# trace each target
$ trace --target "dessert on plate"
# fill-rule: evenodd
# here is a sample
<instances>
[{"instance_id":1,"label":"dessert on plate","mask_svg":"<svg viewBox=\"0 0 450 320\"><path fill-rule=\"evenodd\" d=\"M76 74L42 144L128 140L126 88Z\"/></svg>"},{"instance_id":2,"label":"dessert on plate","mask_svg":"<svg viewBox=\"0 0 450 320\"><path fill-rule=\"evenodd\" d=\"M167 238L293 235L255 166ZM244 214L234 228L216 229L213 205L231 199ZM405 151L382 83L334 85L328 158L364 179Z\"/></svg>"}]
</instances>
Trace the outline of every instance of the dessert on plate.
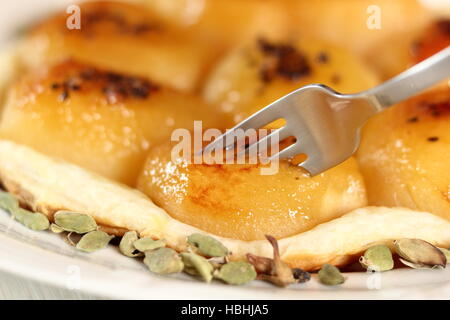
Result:
<instances>
[{"instance_id":1,"label":"dessert on plate","mask_svg":"<svg viewBox=\"0 0 450 320\"><path fill-rule=\"evenodd\" d=\"M338 271L359 259L363 268L383 272L401 264L416 268L446 267L450 243L450 89L448 81L439 84L423 94L399 104L369 120L363 130L361 147L354 156L326 172L312 177L292 159L280 161L276 174L261 175L262 163L194 163L188 158L174 155L174 131L179 128L195 134L195 123L201 121L203 130L210 128L225 130L289 92L311 83L323 83L345 94L369 89L387 78L450 45L450 21L439 19L416 1L339 1L340 8L349 14L311 20L311 16L332 16L333 5L306 1L249 1L193 0L188 9L186 1L141 0L132 2L92 1L80 3L81 29L67 29L65 12L55 14L30 27L2 58L12 72L2 80L0 121L0 207L30 228L78 236L76 249L89 252L105 247L114 236L120 238L120 251L128 256L140 259L155 273L174 273L184 271L208 281L215 277L232 284L242 284L256 278L282 285L309 280L309 272L318 271L323 284L341 284L344 280ZM384 29L375 36L364 24L368 14L365 9L373 3L390 12ZM415 26L411 31L395 21L396 17ZM268 130L283 126L281 119L267 125Z\"/></svg>"}]
</instances>

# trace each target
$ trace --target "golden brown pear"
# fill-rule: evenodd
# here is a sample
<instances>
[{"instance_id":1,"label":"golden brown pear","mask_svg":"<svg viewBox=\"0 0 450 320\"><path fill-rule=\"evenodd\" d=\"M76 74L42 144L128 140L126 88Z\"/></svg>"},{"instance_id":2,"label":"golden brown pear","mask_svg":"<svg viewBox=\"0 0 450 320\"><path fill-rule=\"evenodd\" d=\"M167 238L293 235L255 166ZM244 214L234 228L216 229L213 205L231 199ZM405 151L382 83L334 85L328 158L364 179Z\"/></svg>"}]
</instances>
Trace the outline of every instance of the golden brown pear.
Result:
<instances>
[{"instance_id":1,"label":"golden brown pear","mask_svg":"<svg viewBox=\"0 0 450 320\"><path fill-rule=\"evenodd\" d=\"M355 160L352 158L338 166L324 173L311 178L304 170L285 161L280 162L278 172L271 175L262 174L261 165L241 164L217 164L213 165L201 164L191 164L185 160L171 156L171 145L164 144L151 150L139 179L138 188L147 195L158 205L164 209L175 219L215 235L244 240L264 239L265 233L280 238L295 235L308 230L319 224L341 216L353 209L367 205L364 185Z\"/></svg>"},{"instance_id":2,"label":"golden brown pear","mask_svg":"<svg viewBox=\"0 0 450 320\"><path fill-rule=\"evenodd\" d=\"M67 61L50 68L32 72L24 76L10 89L0 122L0 136L32 147L48 155L58 157L90 169L114 180L129 184L133 184L144 160L147 150L157 142L168 139L175 128L192 128L194 120L202 120L205 126L220 127L221 123L219 116L199 99L187 94L181 94L142 78L106 71L87 65L71 61Z\"/></svg>"},{"instance_id":3,"label":"golden brown pear","mask_svg":"<svg viewBox=\"0 0 450 320\"><path fill-rule=\"evenodd\" d=\"M450 177L447 166L450 155L450 85L447 79L425 93L391 108L371 119L363 130L363 137L358 157L368 190L369 203L376 205L401 206L431 212L450 220ZM450 20L440 20L432 23L425 29L417 40L410 62L419 62L450 45Z\"/></svg>"},{"instance_id":4,"label":"golden brown pear","mask_svg":"<svg viewBox=\"0 0 450 320\"><path fill-rule=\"evenodd\" d=\"M358 154L358 158L368 191L369 203L373 205L392 206L401 206L436 214L450 220L450 89L447 83L447 88L439 88L388 109L376 116L367 123L363 131L362 141Z\"/></svg>"},{"instance_id":5,"label":"golden brown pear","mask_svg":"<svg viewBox=\"0 0 450 320\"><path fill-rule=\"evenodd\" d=\"M70 58L111 70L150 78L162 84L171 86L184 91L191 91L196 88L206 68L212 61L217 52L216 48L204 42L200 42L186 30L174 28L144 6L124 2L110 1L95 1L80 4L81 19L80 29L71 29L67 27L68 14L63 12L42 22L32 29L24 41L21 52L21 57L25 65L33 67L46 63L54 63Z\"/></svg>"},{"instance_id":6,"label":"golden brown pear","mask_svg":"<svg viewBox=\"0 0 450 320\"><path fill-rule=\"evenodd\" d=\"M320 83L330 86L337 91L344 93L351 93L367 89L377 84L377 76L356 57L350 54L345 50L318 41L296 42L276 42L263 39L255 39L250 42L237 48L228 54L217 66L209 76L202 94L208 102L213 104L222 112L226 112L234 117L234 121L238 122L265 106L296 89L312 83Z\"/></svg>"}]
</instances>

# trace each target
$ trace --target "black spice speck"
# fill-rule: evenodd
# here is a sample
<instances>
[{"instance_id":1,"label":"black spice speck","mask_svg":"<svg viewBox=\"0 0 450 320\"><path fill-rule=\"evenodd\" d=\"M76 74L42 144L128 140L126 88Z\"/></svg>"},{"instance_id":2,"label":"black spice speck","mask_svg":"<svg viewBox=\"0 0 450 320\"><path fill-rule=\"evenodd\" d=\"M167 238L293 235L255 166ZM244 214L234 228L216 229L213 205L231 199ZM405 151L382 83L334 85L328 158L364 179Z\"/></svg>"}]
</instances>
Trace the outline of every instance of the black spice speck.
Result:
<instances>
[{"instance_id":1,"label":"black spice speck","mask_svg":"<svg viewBox=\"0 0 450 320\"><path fill-rule=\"evenodd\" d=\"M435 136L431 137L430 136L427 140L431 142L435 142L439 140L439 138Z\"/></svg>"},{"instance_id":2,"label":"black spice speck","mask_svg":"<svg viewBox=\"0 0 450 320\"><path fill-rule=\"evenodd\" d=\"M407 122L410 123L415 123L419 121L419 118L417 117L412 117L408 119Z\"/></svg>"},{"instance_id":3,"label":"black spice speck","mask_svg":"<svg viewBox=\"0 0 450 320\"><path fill-rule=\"evenodd\" d=\"M109 103L114 104L121 100L128 98L145 99L153 92L159 90L159 87L146 79L138 77L119 74L114 72L106 72L89 67L72 74L59 82L55 82L50 86L54 90L60 89L61 91L58 97L59 101L65 101L70 97L70 93L86 88L100 88L104 96Z\"/></svg>"},{"instance_id":4,"label":"black spice speck","mask_svg":"<svg viewBox=\"0 0 450 320\"><path fill-rule=\"evenodd\" d=\"M433 102L423 101L418 104L419 107L427 112L432 116L436 118L440 117L450 112L450 100L441 100L443 101Z\"/></svg>"},{"instance_id":5,"label":"black spice speck","mask_svg":"<svg viewBox=\"0 0 450 320\"><path fill-rule=\"evenodd\" d=\"M293 46L285 44L277 44L271 43L261 38L258 42L259 47L265 59L260 70L261 79L265 82L271 81L275 76L279 76L289 80L296 80L311 73L311 68L305 56Z\"/></svg>"},{"instance_id":6,"label":"black spice speck","mask_svg":"<svg viewBox=\"0 0 450 320\"><path fill-rule=\"evenodd\" d=\"M432 116L437 117L439 117L441 113L440 112L439 110L435 109L433 110L431 110L431 112Z\"/></svg>"},{"instance_id":7,"label":"black spice speck","mask_svg":"<svg viewBox=\"0 0 450 320\"><path fill-rule=\"evenodd\" d=\"M329 57L327 53L322 51L317 55L317 62L322 63L327 63L329 61Z\"/></svg>"}]
</instances>

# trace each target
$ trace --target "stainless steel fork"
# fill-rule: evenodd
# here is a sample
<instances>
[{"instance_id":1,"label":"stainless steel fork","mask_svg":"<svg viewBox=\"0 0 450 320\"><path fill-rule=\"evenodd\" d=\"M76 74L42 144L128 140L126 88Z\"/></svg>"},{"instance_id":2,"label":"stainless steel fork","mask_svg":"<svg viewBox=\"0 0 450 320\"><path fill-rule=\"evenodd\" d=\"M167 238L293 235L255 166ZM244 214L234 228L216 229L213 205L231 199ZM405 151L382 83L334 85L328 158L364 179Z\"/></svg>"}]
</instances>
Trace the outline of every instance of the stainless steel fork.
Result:
<instances>
[{"instance_id":1,"label":"stainless steel fork","mask_svg":"<svg viewBox=\"0 0 450 320\"><path fill-rule=\"evenodd\" d=\"M386 108L417 94L432 85L445 78L450 77L450 46L443 50L375 88L355 94L341 94L324 85L316 84L305 86L290 93L262 109L223 134L203 149L204 153L219 147L230 148L233 143L226 144L237 129L258 129L280 118L285 119L286 124L265 137L247 147L246 152L255 149L277 143L283 139L292 136L296 137L296 142L278 153L271 155L270 160L277 158L287 158L300 154L307 154L307 159L298 165L306 169L311 175L315 175L335 166L347 159L358 149L360 137L360 129L370 117Z\"/></svg>"}]
</instances>

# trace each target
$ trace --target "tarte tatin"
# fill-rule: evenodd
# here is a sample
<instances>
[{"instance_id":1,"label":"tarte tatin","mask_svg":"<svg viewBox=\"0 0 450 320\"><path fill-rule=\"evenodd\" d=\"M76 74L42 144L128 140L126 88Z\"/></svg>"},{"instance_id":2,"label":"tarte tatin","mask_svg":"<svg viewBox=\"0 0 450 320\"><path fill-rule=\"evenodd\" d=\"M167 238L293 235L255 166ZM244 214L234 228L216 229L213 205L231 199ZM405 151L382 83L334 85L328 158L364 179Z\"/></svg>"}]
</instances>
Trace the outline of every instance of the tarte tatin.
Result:
<instances>
[{"instance_id":1,"label":"tarte tatin","mask_svg":"<svg viewBox=\"0 0 450 320\"><path fill-rule=\"evenodd\" d=\"M179 129L194 130L194 121L202 121L203 129L214 128L224 130L289 92L310 83L323 83L345 94L368 89L450 44L450 21L437 19L420 4L409 0L339 1L339 11L346 14L333 15L336 1L246 0L209 0L189 11L182 1L171 0L170 11L163 1L142 0L131 2L92 1L80 3L81 29L67 29L65 12L58 13L29 28L4 58L15 69L2 83L0 126L0 181L3 188L18 199L23 208L46 215L51 223L59 210L75 212L91 216L102 230L120 237L133 230L139 237L165 241L165 245L179 252L194 250L188 236L199 233L220 241L228 249L226 261L253 261L251 257L273 258L273 247L286 267L314 271L327 264L345 268L374 244L382 244L395 251L394 239L420 239L442 249L450 247L450 87L447 81L416 97L399 104L369 120L363 131L361 146L356 155L332 169L313 177L291 160L281 160L277 174L261 175L261 164L216 164L194 163L173 156L173 131ZM380 5L388 15L381 31L368 30L366 6ZM199 247L194 252L207 258L212 257ZM274 277L282 271L273 271L260 278ZM266 128L278 128L282 122L274 122ZM253 263L256 273L265 273Z\"/></svg>"}]
</instances>

